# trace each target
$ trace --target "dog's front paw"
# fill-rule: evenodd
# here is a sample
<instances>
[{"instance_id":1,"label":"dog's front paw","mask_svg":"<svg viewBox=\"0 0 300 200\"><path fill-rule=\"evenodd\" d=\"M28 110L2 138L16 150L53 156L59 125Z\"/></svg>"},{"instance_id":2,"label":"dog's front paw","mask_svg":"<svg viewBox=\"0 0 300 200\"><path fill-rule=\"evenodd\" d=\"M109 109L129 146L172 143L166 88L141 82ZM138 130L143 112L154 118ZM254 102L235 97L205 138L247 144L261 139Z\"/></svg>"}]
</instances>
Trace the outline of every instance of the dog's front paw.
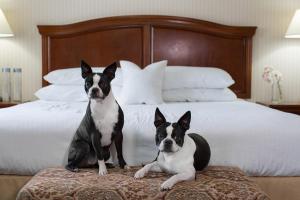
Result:
<instances>
[{"instance_id":1,"label":"dog's front paw","mask_svg":"<svg viewBox=\"0 0 300 200\"><path fill-rule=\"evenodd\" d=\"M99 167L99 175L102 176L107 174L108 173L107 170L106 166L104 162L105 161L98 161Z\"/></svg>"},{"instance_id":2,"label":"dog's front paw","mask_svg":"<svg viewBox=\"0 0 300 200\"><path fill-rule=\"evenodd\" d=\"M106 168L99 168L99 175L102 176L107 174L108 173Z\"/></svg>"},{"instance_id":3,"label":"dog's front paw","mask_svg":"<svg viewBox=\"0 0 300 200\"><path fill-rule=\"evenodd\" d=\"M173 189L171 188L175 185L174 184L172 181L168 180L166 180L166 181L162 183L161 188L161 190L168 190Z\"/></svg>"},{"instance_id":4,"label":"dog's front paw","mask_svg":"<svg viewBox=\"0 0 300 200\"><path fill-rule=\"evenodd\" d=\"M125 165L124 169L129 170L131 169L131 167L127 165Z\"/></svg>"},{"instance_id":5,"label":"dog's front paw","mask_svg":"<svg viewBox=\"0 0 300 200\"><path fill-rule=\"evenodd\" d=\"M126 162L124 160L120 160L119 163L120 168L122 169L126 168L124 167L127 166Z\"/></svg>"},{"instance_id":6,"label":"dog's front paw","mask_svg":"<svg viewBox=\"0 0 300 200\"><path fill-rule=\"evenodd\" d=\"M135 173L134 178L137 179L143 178L145 175L145 171L143 168L139 170Z\"/></svg>"}]
</instances>

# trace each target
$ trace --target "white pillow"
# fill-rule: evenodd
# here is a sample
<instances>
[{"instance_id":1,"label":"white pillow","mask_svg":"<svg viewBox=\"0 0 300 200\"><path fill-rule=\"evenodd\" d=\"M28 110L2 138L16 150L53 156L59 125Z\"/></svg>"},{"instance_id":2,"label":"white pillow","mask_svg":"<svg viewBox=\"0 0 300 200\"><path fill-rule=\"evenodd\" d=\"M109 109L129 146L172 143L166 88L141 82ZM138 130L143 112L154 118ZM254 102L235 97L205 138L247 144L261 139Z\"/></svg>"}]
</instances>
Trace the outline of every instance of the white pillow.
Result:
<instances>
[{"instance_id":1,"label":"white pillow","mask_svg":"<svg viewBox=\"0 0 300 200\"><path fill-rule=\"evenodd\" d=\"M43 77L46 81L52 84L61 85L84 85L84 80L81 75L81 68L70 68L66 69L63 69L55 70L49 73ZM113 85L117 85L121 86L122 84L122 80L121 69L118 68L116 72L115 77L112 81L111 84ZM102 73L105 68L106 67L93 67L93 72Z\"/></svg>"},{"instance_id":2,"label":"white pillow","mask_svg":"<svg viewBox=\"0 0 300 200\"><path fill-rule=\"evenodd\" d=\"M42 100L53 101L88 101L88 99L83 86L71 85L66 85L60 86L62 85L49 85L38 90L35 94L36 97Z\"/></svg>"},{"instance_id":3,"label":"white pillow","mask_svg":"<svg viewBox=\"0 0 300 200\"><path fill-rule=\"evenodd\" d=\"M83 86L77 85L49 85L38 90L35 94L35 96L41 100L52 101L60 101L75 102L79 102L88 101L87 95L85 91ZM120 87L116 86L112 86L113 93L118 101L117 97L120 96Z\"/></svg>"},{"instance_id":4,"label":"white pillow","mask_svg":"<svg viewBox=\"0 0 300 200\"><path fill-rule=\"evenodd\" d=\"M234 80L232 78L227 72L223 70L218 68L208 67L199 67L177 66L171 66L166 68L164 84L162 89L168 89L191 88L226 88L234 84Z\"/></svg>"},{"instance_id":5,"label":"white pillow","mask_svg":"<svg viewBox=\"0 0 300 200\"><path fill-rule=\"evenodd\" d=\"M149 65L143 69L133 63L129 61L120 61L122 71L123 81L123 86L121 94L121 103L126 104L159 104L163 103L162 94L162 87L164 76L165 68L167 64L167 61L162 61L154 63Z\"/></svg>"},{"instance_id":6,"label":"white pillow","mask_svg":"<svg viewBox=\"0 0 300 200\"><path fill-rule=\"evenodd\" d=\"M226 88L234 84L234 81L228 73L222 69L209 67L199 67L177 66L171 66L166 68L165 79L163 83L163 89L168 89L191 88ZM81 76L81 68L69 68L67 69L63 69L55 70L47 74L44 78L47 81L52 84L63 85L84 85L84 80ZM117 86L122 86L122 74L121 69L117 68L116 75L111 84ZM104 67L97 67L93 68L93 72L103 72Z\"/></svg>"},{"instance_id":7,"label":"white pillow","mask_svg":"<svg viewBox=\"0 0 300 200\"><path fill-rule=\"evenodd\" d=\"M210 101L235 101L237 98L236 94L228 88L223 88L225 89L181 89L163 90L163 97L164 101L169 102L189 102Z\"/></svg>"}]
</instances>

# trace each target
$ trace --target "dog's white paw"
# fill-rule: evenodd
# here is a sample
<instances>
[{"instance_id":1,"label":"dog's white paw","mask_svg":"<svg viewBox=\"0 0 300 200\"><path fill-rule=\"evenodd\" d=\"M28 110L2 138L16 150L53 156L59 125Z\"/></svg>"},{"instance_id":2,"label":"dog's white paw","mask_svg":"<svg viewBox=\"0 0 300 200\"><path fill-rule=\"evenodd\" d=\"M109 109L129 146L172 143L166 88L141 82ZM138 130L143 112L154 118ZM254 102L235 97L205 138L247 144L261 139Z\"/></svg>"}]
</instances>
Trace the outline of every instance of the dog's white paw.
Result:
<instances>
[{"instance_id":1,"label":"dog's white paw","mask_svg":"<svg viewBox=\"0 0 300 200\"><path fill-rule=\"evenodd\" d=\"M143 168L139 170L135 173L134 178L137 179L143 178L145 175L145 171Z\"/></svg>"},{"instance_id":2,"label":"dog's white paw","mask_svg":"<svg viewBox=\"0 0 300 200\"><path fill-rule=\"evenodd\" d=\"M102 176L107 174L108 173L106 168L102 169L104 168L99 168L99 175Z\"/></svg>"},{"instance_id":3,"label":"dog's white paw","mask_svg":"<svg viewBox=\"0 0 300 200\"><path fill-rule=\"evenodd\" d=\"M166 181L162 183L161 188L161 190L168 190L172 189L172 188L174 185L173 181L167 180Z\"/></svg>"},{"instance_id":4,"label":"dog's white paw","mask_svg":"<svg viewBox=\"0 0 300 200\"><path fill-rule=\"evenodd\" d=\"M126 166L125 164L124 169L129 170L131 169L131 167L127 165Z\"/></svg>"},{"instance_id":5,"label":"dog's white paw","mask_svg":"<svg viewBox=\"0 0 300 200\"><path fill-rule=\"evenodd\" d=\"M102 176L107 174L108 173L107 170L106 166L103 160L102 161L98 161L99 167L99 175Z\"/></svg>"}]
</instances>

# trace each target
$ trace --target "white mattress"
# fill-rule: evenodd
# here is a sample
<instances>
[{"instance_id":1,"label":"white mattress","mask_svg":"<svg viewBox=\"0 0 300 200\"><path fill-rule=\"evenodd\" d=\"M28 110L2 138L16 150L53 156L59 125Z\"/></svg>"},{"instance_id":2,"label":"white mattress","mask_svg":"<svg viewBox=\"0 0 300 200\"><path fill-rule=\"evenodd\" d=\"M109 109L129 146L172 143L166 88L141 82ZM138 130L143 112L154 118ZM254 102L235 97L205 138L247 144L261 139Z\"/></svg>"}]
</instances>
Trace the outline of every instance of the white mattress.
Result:
<instances>
[{"instance_id":1,"label":"white mattress","mask_svg":"<svg viewBox=\"0 0 300 200\"><path fill-rule=\"evenodd\" d=\"M296 115L285 113L262 106L244 101L237 101L233 102L212 102L190 103L169 103L158 106L165 115L168 121L172 122L188 110L192 111L191 129L187 132L194 132L199 133L205 137L210 145L212 153L210 165L221 165L238 166L250 175L257 176L300 176L300 117ZM33 174L43 168L57 166L65 166L69 144L85 112L87 103L75 103L36 101L0 110L0 173L27 174ZM124 138L123 152L125 160L131 165L135 165L152 161L158 153L154 142L155 130L153 123L155 106L149 105L136 105L134 106L123 106L125 117L125 125L123 130Z\"/></svg>"}]
</instances>

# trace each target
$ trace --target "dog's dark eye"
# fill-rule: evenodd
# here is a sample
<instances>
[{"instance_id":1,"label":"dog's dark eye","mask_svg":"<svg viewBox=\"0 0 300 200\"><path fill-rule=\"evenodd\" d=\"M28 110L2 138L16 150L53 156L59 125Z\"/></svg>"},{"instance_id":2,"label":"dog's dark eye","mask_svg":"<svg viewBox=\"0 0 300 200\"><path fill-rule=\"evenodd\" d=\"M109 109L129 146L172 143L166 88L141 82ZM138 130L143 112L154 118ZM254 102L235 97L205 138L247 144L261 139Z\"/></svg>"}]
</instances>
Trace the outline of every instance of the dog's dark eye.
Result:
<instances>
[{"instance_id":1,"label":"dog's dark eye","mask_svg":"<svg viewBox=\"0 0 300 200\"><path fill-rule=\"evenodd\" d=\"M106 83L102 81L101 83L100 81L100 87L106 87L108 85Z\"/></svg>"},{"instance_id":2,"label":"dog's dark eye","mask_svg":"<svg viewBox=\"0 0 300 200\"><path fill-rule=\"evenodd\" d=\"M165 132L163 133L162 133L159 135L160 139L164 139L167 135L167 133Z\"/></svg>"},{"instance_id":3,"label":"dog's dark eye","mask_svg":"<svg viewBox=\"0 0 300 200\"><path fill-rule=\"evenodd\" d=\"M182 144L183 143L183 139L180 137L175 137L174 140L175 140L177 144Z\"/></svg>"},{"instance_id":4,"label":"dog's dark eye","mask_svg":"<svg viewBox=\"0 0 300 200\"><path fill-rule=\"evenodd\" d=\"M86 82L86 87L91 87L91 83L90 82Z\"/></svg>"}]
</instances>

